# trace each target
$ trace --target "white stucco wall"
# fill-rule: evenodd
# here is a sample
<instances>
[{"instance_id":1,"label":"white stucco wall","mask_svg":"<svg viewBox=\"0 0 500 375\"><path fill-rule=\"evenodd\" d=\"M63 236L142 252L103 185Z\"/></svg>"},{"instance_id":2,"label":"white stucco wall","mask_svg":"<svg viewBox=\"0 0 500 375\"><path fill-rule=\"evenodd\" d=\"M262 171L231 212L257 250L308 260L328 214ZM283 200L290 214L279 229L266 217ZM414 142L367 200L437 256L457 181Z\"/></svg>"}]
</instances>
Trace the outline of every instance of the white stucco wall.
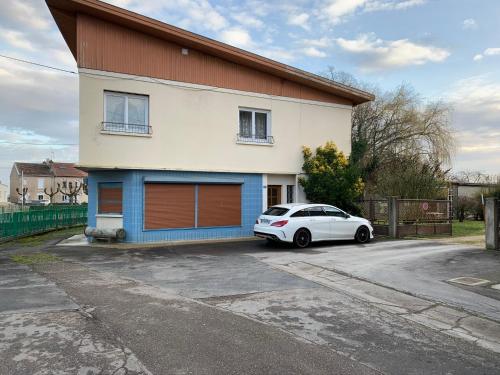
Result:
<instances>
[{"instance_id":1,"label":"white stucco wall","mask_svg":"<svg viewBox=\"0 0 500 375\"><path fill-rule=\"evenodd\" d=\"M0 203L5 203L8 201L8 197L9 193L8 186L4 184L0 183Z\"/></svg>"},{"instance_id":2,"label":"white stucco wall","mask_svg":"<svg viewBox=\"0 0 500 375\"><path fill-rule=\"evenodd\" d=\"M89 71L80 70L80 165L86 167L98 167L242 172L295 174L300 172L303 161L301 151L303 145L317 147L332 139L342 151L350 153L351 107L324 103L318 103L203 87L178 87L173 85L125 79L124 75L112 75L116 78L95 76L98 72L88 75ZM103 120L103 94L105 90L149 95L149 118L153 133L151 137L140 137L121 135L105 135L100 133L100 124ZM271 126L275 144L271 146L237 144L239 107L244 107L271 110Z\"/></svg>"},{"instance_id":3,"label":"white stucco wall","mask_svg":"<svg viewBox=\"0 0 500 375\"><path fill-rule=\"evenodd\" d=\"M123 228L123 216L121 215L102 214L98 214L97 216L96 214L96 228L101 229L118 229Z\"/></svg>"}]
</instances>

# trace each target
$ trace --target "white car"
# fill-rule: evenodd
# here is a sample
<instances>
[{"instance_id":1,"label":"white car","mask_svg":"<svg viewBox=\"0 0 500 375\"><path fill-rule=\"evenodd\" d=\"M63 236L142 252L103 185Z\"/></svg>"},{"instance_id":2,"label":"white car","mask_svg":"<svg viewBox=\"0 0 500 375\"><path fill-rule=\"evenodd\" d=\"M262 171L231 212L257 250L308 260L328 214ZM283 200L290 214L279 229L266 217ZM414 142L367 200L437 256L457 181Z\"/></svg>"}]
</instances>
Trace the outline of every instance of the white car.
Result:
<instances>
[{"instance_id":1,"label":"white car","mask_svg":"<svg viewBox=\"0 0 500 375\"><path fill-rule=\"evenodd\" d=\"M279 241L292 243L298 247L303 248L309 246L311 242L315 241L338 240L355 240L361 243L368 243L373 237L373 229L369 221L360 217L352 216L333 206L321 204L298 204L285 204L273 206L266 211L258 218L254 227L254 234L259 237L267 239L271 241Z\"/></svg>"}]
</instances>

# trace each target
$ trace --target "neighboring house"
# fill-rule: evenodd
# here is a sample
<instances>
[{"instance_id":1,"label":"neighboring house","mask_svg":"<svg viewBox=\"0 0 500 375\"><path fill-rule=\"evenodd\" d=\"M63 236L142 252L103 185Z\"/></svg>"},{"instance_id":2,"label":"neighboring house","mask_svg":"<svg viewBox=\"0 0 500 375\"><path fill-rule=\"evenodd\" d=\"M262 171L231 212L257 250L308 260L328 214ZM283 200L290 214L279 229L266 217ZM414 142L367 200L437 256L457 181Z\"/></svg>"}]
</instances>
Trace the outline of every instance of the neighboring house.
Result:
<instances>
[{"instance_id":1,"label":"neighboring house","mask_svg":"<svg viewBox=\"0 0 500 375\"><path fill-rule=\"evenodd\" d=\"M0 182L0 204L8 202L8 194L9 196L8 190L8 186L4 184L1 183L1 180Z\"/></svg>"},{"instance_id":2,"label":"neighboring house","mask_svg":"<svg viewBox=\"0 0 500 375\"><path fill-rule=\"evenodd\" d=\"M254 54L102 2L91 0L45 0L78 66L80 98L80 167L89 172L89 227L124 227L129 242L238 237L250 236L257 216L270 205L306 200L296 181L302 170L302 145L317 147L332 139L343 152L350 153L352 107L373 99L372 95Z\"/></svg>"},{"instance_id":3,"label":"neighboring house","mask_svg":"<svg viewBox=\"0 0 500 375\"><path fill-rule=\"evenodd\" d=\"M22 203L22 197L17 191L22 192L22 187L27 188L26 201L27 204L46 204L50 203L50 197L44 192L47 188L47 192L56 191L59 183L60 191L69 192L77 186L81 185L87 177L87 173L75 167L74 163L60 163L47 160L41 163L33 163L15 162L12 168L10 178L10 202L15 203ZM60 192L52 198L52 203L71 203L69 197ZM76 203L84 203L88 201L87 196L81 188L76 197Z\"/></svg>"}]
</instances>

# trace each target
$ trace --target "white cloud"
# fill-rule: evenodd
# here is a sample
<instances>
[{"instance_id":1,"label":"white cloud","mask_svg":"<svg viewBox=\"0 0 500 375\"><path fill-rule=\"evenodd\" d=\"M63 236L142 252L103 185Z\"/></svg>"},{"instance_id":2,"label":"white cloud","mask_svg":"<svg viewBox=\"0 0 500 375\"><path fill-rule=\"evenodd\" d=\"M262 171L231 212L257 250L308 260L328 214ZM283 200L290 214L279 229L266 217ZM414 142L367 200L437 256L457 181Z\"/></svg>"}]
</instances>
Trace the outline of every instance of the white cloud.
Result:
<instances>
[{"instance_id":1,"label":"white cloud","mask_svg":"<svg viewBox=\"0 0 500 375\"><path fill-rule=\"evenodd\" d=\"M489 56L500 55L500 48L487 48L484 52L484 54L485 56Z\"/></svg>"},{"instance_id":2,"label":"white cloud","mask_svg":"<svg viewBox=\"0 0 500 375\"><path fill-rule=\"evenodd\" d=\"M500 55L500 48L486 48L482 54L476 54L473 58L474 61L481 61L486 56L493 56Z\"/></svg>"},{"instance_id":3,"label":"white cloud","mask_svg":"<svg viewBox=\"0 0 500 375\"><path fill-rule=\"evenodd\" d=\"M258 18L245 14L234 14L233 13L232 18L244 26L257 29L261 29L264 27L264 23Z\"/></svg>"},{"instance_id":4,"label":"white cloud","mask_svg":"<svg viewBox=\"0 0 500 375\"><path fill-rule=\"evenodd\" d=\"M365 11L372 11L395 10L402 10L416 6L419 6L425 4L427 0L394 0L378 1L377 0L368 2Z\"/></svg>"},{"instance_id":5,"label":"white cloud","mask_svg":"<svg viewBox=\"0 0 500 375\"><path fill-rule=\"evenodd\" d=\"M326 37L320 37L322 38L314 39L303 39L299 41L299 43L306 46L310 46L320 48L324 48L328 47L332 45L332 42L330 38Z\"/></svg>"},{"instance_id":6,"label":"white cloud","mask_svg":"<svg viewBox=\"0 0 500 375\"><path fill-rule=\"evenodd\" d=\"M35 49L32 44L27 38L26 35L22 32L0 28L0 39L2 39L6 42L12 47L17 48L33 51Z\"/></svg>"},{"instance_id":7,"label":"white cloud","mask_svg":"<svg viewBox=\"0 0 500 375\"><path fill-rule=\"evenodd\" d=\"M448 92L448 97L453 103L457 103L460 107L462 111L473 112L478 112L486 114L492 114L500 120L500 84L489 79L488 75L481 75L461 80L454 85Z\"/></svg>"},{"instance_id":8,"label":"white cloud","mask_svg":"<svg viewBox=\"0 0 500 375\"><path fill-rule=\"evenodd\" d=\"M500 82L494 81L490 75L480 75L461 80L454 84L443 95L453 106L452 124L455 130L459 145L457 164L463 169L484 170L497 175L500 171L500 159L497 155L500 155Z\"/></svg>"},{"instance_id":9,"label":"white cloud","mask_svg":"<svg viewBox=\"0 0 500 375\"><path fill-rule=\"evenodd\" d=\"M309 14L305 13L302 13L298 14L293 14L289 15L287 23L290 25L298 26L304 28L305 30L309 30L310 28L308 21L310 17Z\"/></svg>"},{"instance_id":10,"label":"white cloud","mask_svg":"<svg viewBox=\"0 0 500 375\"><path fill-rule=\"evenodd\" d=\"M354 13L357 9L365 5L369 0L330 0L323 11L325 15L333 25L341 22L343 17L350 14Z\"/></svg>"},{"instance_id":11,"label":"white cloud","mask_svg":"<svg viewBox=\"0 0 500 375\"><path fill-rule=\"evenodd\" d=\"M47 30L50 26L50 20L47 16L45 2L37 1L0 1L0 23L5 27L19 26L21 25L25 28L40 30Z\"/></svg>"},{"instance_id":12,"label":"white cloud","mask_svg":"<svg viewBox=\"0 0 500 375\"><path fill-rule=\"evenodd\" d=\"M241 48L251 48L253 45L252 39L249 33L245 29L238 27L234 27L222 31L220 35L220 39L227 44Z\"/></svg>"},{"instance_id":13,"label":"white cloud","mask_svg":"<svg viewBox=\"0 0 500 375\"><path fill-rule=\"evenodd\" d=\"M471 18L469 18L464 20L463 19L462 28L465 29L475 29L477 28L477 24L475 20Z\"/></svg>"},{"instance_id":14,"label":"white cloud","mask_svg":"<svg viewBox=\"0 0 500 375\"><path fill-rule=\"evenodd\" d=\"M302 51L304 55L311 57L318 57L322 58L327 56L327 54L325 52L321 51L315 47L307 47L300 50Z\"/></svg>"},{"instance_id":15,"label":"white cloud","mask_svg":"<svg viewBox=\"0 0 500 375\"><path fill-rule=\"evenodd\" d=\"M427 0L327 0L318 12L319 17L326 20L333 25L343 22L345 18L357 12L371 12L378 11L401 10L425 4Z\"/></svg>"},{"instance_id":16,"label":"white cloud","mask_svg":"<svg viewBox=\"0 0 500 375\"><path fill-rule=\"evenodd\" d=\"M135 12L157 18L160 12L170 17L169 22L175 21L180 27L187 28L207 29L208 30L217 31L229 25L228 20L216 10L208 0L176 0L178 1L164 0L147 1L139 0L108 0L106 1L120 7L124 7Z\"/></svg>"},{"instance_id":17,"label":"white cloud","mask_svg":"<svg viewBox=\"0 0 500 375\"><path fill-rule=\"evenodd\" d=\"M412 42L407 39L388 41L376 38L374 34L362 34L356 39L348 39L340 38L336 39L337 44L345 51L352 53L361 57L361 64L367 70L373 70L388 69L413 65L422 65L429 62L440 62L445 60L450 54L447 50L433 46L429 46Z\"/></svg>"}]
</instances>

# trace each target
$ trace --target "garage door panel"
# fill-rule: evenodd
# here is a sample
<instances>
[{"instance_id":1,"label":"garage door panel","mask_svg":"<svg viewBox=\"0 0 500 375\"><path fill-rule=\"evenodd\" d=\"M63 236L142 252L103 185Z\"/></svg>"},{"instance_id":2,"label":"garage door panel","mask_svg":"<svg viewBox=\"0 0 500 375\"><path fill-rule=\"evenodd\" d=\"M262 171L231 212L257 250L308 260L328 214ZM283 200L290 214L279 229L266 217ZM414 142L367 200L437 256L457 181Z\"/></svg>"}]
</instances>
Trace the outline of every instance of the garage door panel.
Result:
<instances>
[{"instance_id":1,"label":"garage door panel","mask_svg":"<svg viewBox=\"0 0 500 375\"><path fill-rule=\"evenodd\" d=\"M145 229L191 228L195 226L195 185L187 184L157 184L149 183L145 185Z\"/></svg>"},{"instance_id":2,"label":"garage door panel","mask_svg":"<svg viewBox=\"0 0 500 375\"><path fill-rule=\"evenodd\" d=\"M104 183L99 185L98 198L98 212L104 214L122 214L122 188L120 183Z\"/></svg>"},{"instance_id":3,"label":"garage door panel","mask_svg":"<svg viewBox=\"0 0 500 375\"><path fill-rule=\"evenodd\" d=\"M198 198L198 227L223 226L241 226L241 185L215 185L199 185Z\"/></svg>"}]
</instances>

